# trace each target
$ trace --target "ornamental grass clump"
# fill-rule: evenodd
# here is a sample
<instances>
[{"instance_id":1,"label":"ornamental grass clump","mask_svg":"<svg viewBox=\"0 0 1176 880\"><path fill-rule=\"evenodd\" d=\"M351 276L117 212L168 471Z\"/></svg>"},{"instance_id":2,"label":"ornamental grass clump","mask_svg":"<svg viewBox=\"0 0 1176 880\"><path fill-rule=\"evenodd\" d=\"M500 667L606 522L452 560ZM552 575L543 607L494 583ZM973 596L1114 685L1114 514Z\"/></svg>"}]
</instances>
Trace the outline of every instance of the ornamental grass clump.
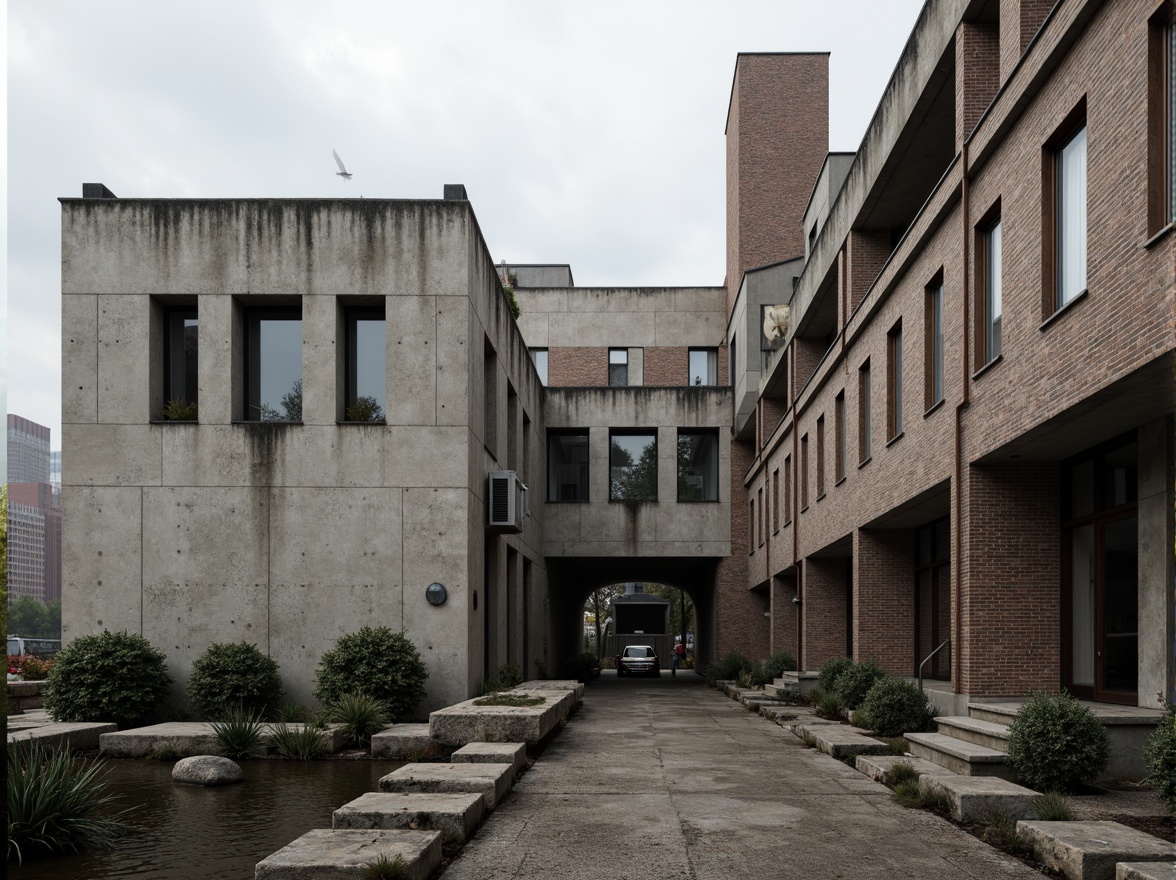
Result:
<instances>
[{"instance_id":1,"label":"ornamental grass clump","mask_svg":"<svg viewBox=\"0 0 1176 880\"><path fill-rule=\"evenodd\" d=\"M291 725L284 723L278 723L273 726L267 738L269 743L281 757L302 760L310 760L321 756L326 750L326 745L316 725Z\"/></svg>"},{"instance_id":2,"label":"ornamental grass clump","mask_svg":"<svg viewBox=\"0 0 1176 880\"><path fill-rule=\"evenodd\" d=\"M358 631L341 637L334 648L324 654L318 666L315 696L323 705L334 706L347 693L361 691L384 706L390 720L401 721L413 717L417 706L424 697L428 672L416 647L404 634L383 626L374 628L366 626Z\"/></svg>"},{"instance_id":3,"label":"ornamental grass clump","mask_svg":"<svg viewBox=\"0 0 1176 880\"><path fill-rule=\"evenodd\" d=\"M853 662L838 675L833 689L846 707L852 710L861 706L866 696L877 681L885 677L885 671L873 661Z\"/></svg>"},{"instance_id":4,"label":"ornamental grass clump","mask_svg":"<svg viewBox=\"0 0 1176 880\"><path fill-rule=\"evenodd\" d=\"M897 737L908 732L923 730L928 722L928 704L926 696L916 685L893 676L885 676L875 681L862 703L859 712L863 723L859 725L886 737Z\"/></svg>"},{"instance_id":5,"label":"ornamental grass clump","mask_svg":"<svg viewBox=\"0 0 1176 880\"><path fill-rule=\"evenodd\" d=\"M263 719L272 718L278 707L283 692L278 672L279 665L270 657L262 653L256 645L242 641L238 643L215 643L209 646L194 663L188 686L188 702L207 719L223 719L234 709L241 708Z\"/></svg>"},{"instance_id":6,"label":"ornamental grass clump","mask_svg":"<svg viewBox=\"0 0 1176 880\"><path fill-rule=\"evenodd\" d=\"M125 727L145 719L167 696L172 680L166 670L166 657L139 634L105 631L100 634L76 638L55 656L45 693L45 707L54 720L60 722L113 722Z\"/></svg>"},{"instance_id":7,"label":"ornamental grass clump","mask_svg":"<svg viewBox=\"0 0 1176 880\"><path fill-rule=\"evenodd\" d=\"M126 832L125 811L111 812L119 797L106 791L106 766L100 762L77 759L66 749L49 753L37 742L23 742L7 746L7 793L8 837L7 860L21 862L27 857L55 852L109 847Z\"/></svg>"},{"instance_id":8,"label":"ornamental grass clump","mask_svg":"<svg viewBox=\"0 0 1176 880\"><path fill-rule=\"evenodd\" d=\"M1147 740L1144 751L1145 765L1147 769L1146 782L1155 788L1157 796L1170 812L1176 814L1176 704L1167 704L1167 713Z\"/></svg>"},{"instance_id":9,"label":"ornamental grass clump","mask_svg":"<svg viewBox=\"0 0 1176 880\"><path fill-rule=\"evenodd\" d=\"M213 732L217 740L219 753L223 756L234 760L244 758L255 757L264 752L264 725L258 715L238 707L225 713L224 717L212 723Z\"/></svg>"},{"instance_id":10,"label":"ornamental grass clump","mask_svg":"<svg viewBox=\"0 0 1176 880\"><path fill-rule=\"evenodd\" d=\"M1010 726L1007 752L1011 763L1024 783L1039 791L1070 791L1078 784L1092 782L1107 766L1109 759L1109 737L1104 726L1091 711L1070 694L1064 692L1056 697L1039 693L1023 704Z\"/></svg>"},{"instance_id":11,"label":"ornamental grass clump","mask_svg":"<svg viewBox=\"0 0 1176 880\"><path fill-rule=\"evenodd\" d=\"M350 692L342 697L329 711L329 717L331 721L342 725L342 732L348 743L356 747L362 747L370 743L372 735L381 731L388 726L388 720L383 708L378 701L361 692Z\"/></svg>"}]
</instances>

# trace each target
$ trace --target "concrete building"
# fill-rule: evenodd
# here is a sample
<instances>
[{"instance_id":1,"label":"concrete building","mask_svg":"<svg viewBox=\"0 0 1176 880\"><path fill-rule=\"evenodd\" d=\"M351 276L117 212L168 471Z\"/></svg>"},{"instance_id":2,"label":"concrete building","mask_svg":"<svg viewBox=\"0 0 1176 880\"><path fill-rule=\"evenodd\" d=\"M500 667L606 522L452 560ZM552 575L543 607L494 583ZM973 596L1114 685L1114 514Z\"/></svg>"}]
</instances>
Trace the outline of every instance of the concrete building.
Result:
<instances>
[{"instance_id":1,"label":"concrete building","mask_svg":"<svg viewBox=\"0 0 1176 880\"><path fill-rule=\"evenodd\" d=\"M739 54L727 118L727 277L721 285L683 288L575 288L570 267L494 264L462 186L436 201L118 199L99 184L62 203L66 554L64 638L106 627L140 630L167 652L179 682L209 642L249 638L278 659L292 699L307 700L317 658L343 633L372 622L406 630L432 670L426 708L467 696L507 661L538 675L581 649L584 597L600 585L652 580L686 589L695 603L700 662L736 649L757 658L788 649L810 670L834 655L876 659L893 674L939 678L942 704L1062 688L1092 699L1150 706L1157 691L1174 697L1173 379L1176 356L1172 5L1151 0L944 0L925 6L857 153L828 153L828 55ZM448 602L430 606L424 591L434 581L447 587ZM515 321L501 287L507 280L522 312Z\"/></svg>"}]
</instances>

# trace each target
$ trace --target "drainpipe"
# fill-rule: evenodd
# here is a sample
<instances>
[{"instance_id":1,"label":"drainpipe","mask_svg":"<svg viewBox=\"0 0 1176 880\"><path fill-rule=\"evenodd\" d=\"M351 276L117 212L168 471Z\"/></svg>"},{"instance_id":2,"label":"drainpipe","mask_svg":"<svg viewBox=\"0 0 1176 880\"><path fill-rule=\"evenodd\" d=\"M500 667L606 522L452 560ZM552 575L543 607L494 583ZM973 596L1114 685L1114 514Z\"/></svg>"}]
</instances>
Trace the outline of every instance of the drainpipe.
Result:
<instances>
[{"instance_id":1,"label":"drainpipe","mask_svg":"<svg viewBox=\"0 0 1176 880\"><path fill-rule=\"evenodd\" d=\"M803 672L803 623L804 605L802 599L802 575L800 562L798 556L799 548L798 533L799 529L798 486L798 428L796 420L795 396L791 385L795 384L795 346L790 346L790 360L788 374L790 381L788 391L791 414L793 454L791 458L792 470L790 482L791 488L790 509L793 513L792 525L793 564L795 571L796 610L797 614L796 628L797 664L799 670Z\"/></svg>"},{"instance_id":2,"label":"drainpipe","mask_svg":"<svg viewBox=\"0 0 1176 880\"><path fill-rule=\"evenodd\" d=\"M971 315L970 231L968 141L962 143L961 154L962 278L962 391L960 400L955 407L954 430L954 452L955 508L953 515L956 551L954 555L956 612L954 616L954 630L952 652L954 693L962 693L962 582L963 578L962 553L963 532L962 527L963 500L962 495L963 454L962 443L962 412L970 403L970 343L969 322Z\"/></svg>"}]
</instances>

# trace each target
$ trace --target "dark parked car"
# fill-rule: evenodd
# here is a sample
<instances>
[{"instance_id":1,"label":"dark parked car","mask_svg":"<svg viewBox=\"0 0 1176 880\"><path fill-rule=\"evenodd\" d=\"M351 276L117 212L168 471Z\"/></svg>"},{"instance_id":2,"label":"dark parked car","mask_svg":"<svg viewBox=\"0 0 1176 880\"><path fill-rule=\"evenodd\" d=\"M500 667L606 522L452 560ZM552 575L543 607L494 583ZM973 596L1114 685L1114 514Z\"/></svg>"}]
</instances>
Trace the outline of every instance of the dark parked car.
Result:
<instances>
[{"instance_id":1,"label":"dark parked car","mask_svg":"<svg viewBox=\"0 0 1176 880\"><path fill-rule=\"evenodd\" d=\"M649 646L633 645L624 648L621 654L617 658L617 677L628 674L651 674L655 676L660 676L660 666L659 659L653 647Z\"/></svg>"}]
</instances>

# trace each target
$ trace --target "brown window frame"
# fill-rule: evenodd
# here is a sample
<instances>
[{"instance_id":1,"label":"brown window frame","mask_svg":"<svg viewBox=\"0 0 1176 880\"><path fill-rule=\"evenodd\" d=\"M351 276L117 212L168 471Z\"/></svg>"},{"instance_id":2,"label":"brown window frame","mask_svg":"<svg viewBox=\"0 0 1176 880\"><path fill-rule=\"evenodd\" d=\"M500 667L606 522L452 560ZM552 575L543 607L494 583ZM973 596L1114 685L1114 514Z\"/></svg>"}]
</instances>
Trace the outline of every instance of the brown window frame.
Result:
<instances>
[{"instance_id":1,"label":"brown window frame","mask_svg":"<svg viewBox=\"0 0 1176 880\"><path fill-rule=\"evenodd\" d=\"M1148 155L1148 236L1154 236L1176 221L1176 132L1173 128L1176 111L1176 31L1174 24L1176 4L1169 0L1164 0L1157 5L1148 21L1148 129L1147 133Z\"/></svg>"},{"instance_id":2,"label":"brown window frame","mask_svg":"<svg viewBox=\"0 0 1176 880\"><path fill-rule=\"evenodd\" d=\"M974 323L973 330L974 370L978 371L999 359L1003 353L1003 319L1004 315L1003 290L1003 226L1001 210L1001 200L997 199L974 228ZM1001 316L1000 340L998 345L991 345L989 330L989 263L992 235L997 226L1001 228Z\"/></svg>"},{"instance_id":3,"label":"brown window frame","mask_svg":"<svg viewBox=\"0 0 1176 880\"><path fill-rule=\"evenodd\" d=\"M755 540L755 499L753 495L749 500L748 544L748 555L754 555L756 547Z\"/></svg>"},{"instance_id":4,"label":"brown window frame","mask_svg":"<svg viewBox=\"0 0 1176 880\"><path fill-rule=\"evenodd\" d=\"M871 393L871 362L868 358L858 370L858 428L859 466L866 464L872 458Z\"/></svg>"},{"instance_id":5,"label":"brown window frame","mask_svg":"<svg viewBox=\"0 0 1176 880\"><path fill-rule=\"evenodd\" d=\"M780 473L778 468L773 470L772 482L773 504L773 534L778 534L781 525L780 510Z\"/></svg>"},{"instance_id":6,"label":"brown window frame","mask_svg":"<svg viewBox=\"0 0 1176 880\"><path fill-rule=\"evenodd\" d=\"M892 442L903 435L903 406L902 395L903 377L902 354L902 322L901 317L887 334L887 443Z\"/></svg>"},{"instance_id":7,"label":"brown window frame","mask_svg":"<svg viewBox=\"0 0 1176 880\"><path fill-rule=\"evenodd\" d=\"M784 525L789 526L792 522L792 462L791 455L786 455L784 462L784 477L785 481L784 492Z\"/></svg>"},{"instance_id":8,"label":"brown window frame","mask_svg":"<svg viewBox=\"0 0 1176 880\"><path fill-rule=\"evenodd\" d=\"M1046 320L1083 297L1089 284L1089 276L1086 287L1063 303L1058 289L1058 260L1061 255L1057 239L1059 233L1058 220L1058 176L1060 172L1059 154L1087 124L1087 99L1085 94L1063 120L1043 146L1042 153L1042 303L1042 321ZM1089 181L1089 131L1087 137L1087 208L1090 204ZM1089 265L1089 247L1087 247L1087 261Z\"/></svg>"},{"instance_id":9,"label":"brown window frame","mask_svg":"<svg viewBox=\"0 0 1176 880\"><path fill-rule=\"evenodd\" d=\"M816 425L816 489L817 493L816 500L819 501L825 497L825 460L824 453L825 417L823 413L817 420Z\"/></svg>"},{"instance_id":10,"label":"brown window frame","mask_svg":"<svg viewBox=\"0 0 1176 880\"><path fill-rule=\"evenodd\" d=\"M944 357L943 320L944 292L943 273L942 267L935 275L925 288L924 305L924 411L929 411L939 404L944 398L945 362ZM939 387L936 389L936 375L938 371Z\"/></svg>"},{"instance_id":11,"label":"brown window frame","mask_svg":"<svg viewBox=\"0 0 1176 880\"><path fill-rule=\"evenodd\" d=\"M835 423L834 427L835 435L834 476L836 486L846 479L846 453L845 394L843 389L835 398Z\"/></svg>"},{"instance_id":12,"label":"brown window frame","mask_svg":"<svg viewBox=\"0 0 1176 880\"><path fill-rule=\"evenodd\" d=\"M757 517L758 533L758 546L763 548L765 540L764 503L764 489L761 485L757 491L758 519Z\"/></svg>"},{"instance_id":13,"label":"brown window frame","mask_svg":"<svg viewBox=\"0 0 1176 880\"><path fill-rule=\"evenodd\" d=\"M809 440L807 432L801 437L800 446L800 456L798 478L800 482L800 494L801 506L800 510L802 513L808 509L809 505L809 485L808 462L808 444Z\"/></svg>"}]
</instances>

